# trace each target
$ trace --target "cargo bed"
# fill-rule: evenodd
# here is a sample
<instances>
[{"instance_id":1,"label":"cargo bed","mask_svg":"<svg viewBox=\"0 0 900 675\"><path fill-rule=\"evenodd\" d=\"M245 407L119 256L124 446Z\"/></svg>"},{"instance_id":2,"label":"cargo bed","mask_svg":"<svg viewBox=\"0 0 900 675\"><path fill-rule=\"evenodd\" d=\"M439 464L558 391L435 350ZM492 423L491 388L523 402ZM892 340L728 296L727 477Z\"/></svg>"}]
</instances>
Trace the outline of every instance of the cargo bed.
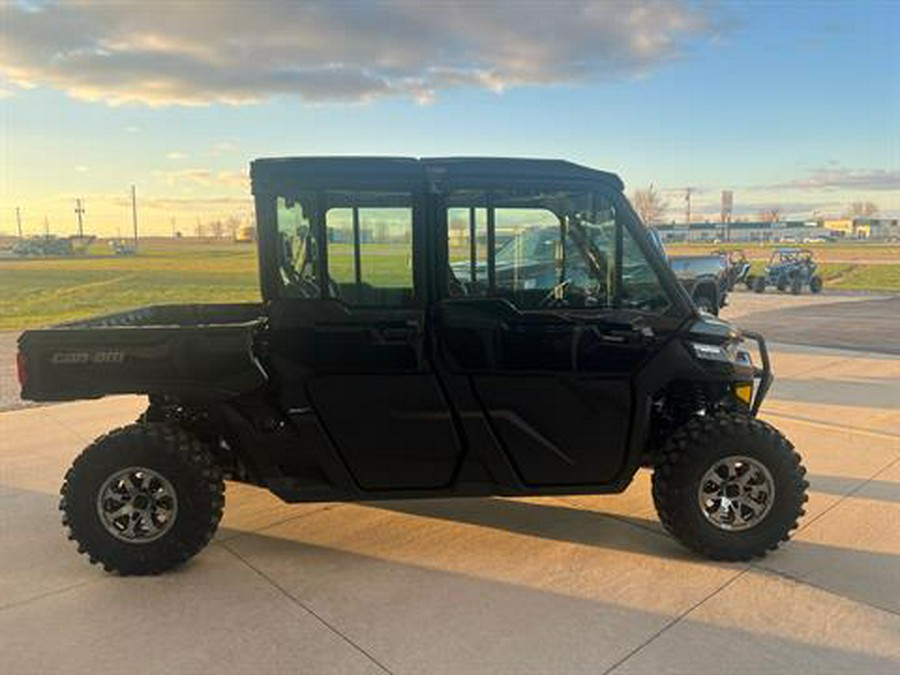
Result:
<instances>
[{"instance_id":1,"label":"cargo bed","mask_svg":"<svg viewBox=\"0 0 900 675\"><path fill-rule=\"evenodd\" d=\"M24 332L19 339L19 363L23 400L52 401L96 398L111 394L181 394L203 398L229 398L262 386L267 379L253 352L254 337L264 321L262 304L206 304L150 306Z\"/></svg>"}]
</instances>

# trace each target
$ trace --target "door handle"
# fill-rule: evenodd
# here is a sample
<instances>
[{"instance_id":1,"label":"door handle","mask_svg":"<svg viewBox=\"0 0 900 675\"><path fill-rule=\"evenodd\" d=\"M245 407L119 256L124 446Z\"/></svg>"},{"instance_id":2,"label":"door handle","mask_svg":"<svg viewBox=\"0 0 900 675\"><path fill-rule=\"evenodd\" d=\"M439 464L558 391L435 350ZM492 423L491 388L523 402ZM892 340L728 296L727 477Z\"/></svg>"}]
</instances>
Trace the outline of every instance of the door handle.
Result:
<instances>
[{"instance_id":1,"label":"door handle","mask_svg":"<svg viewBox=\"0 0 900 675\"><path fill-rule=\"evenodd\" d=\"M397 326L385 326L377 327L374 332L375 341L381 344L408 344L412 343L418 334L417 326L411 325L399 325Z\"/></svg>"}]
</instances>

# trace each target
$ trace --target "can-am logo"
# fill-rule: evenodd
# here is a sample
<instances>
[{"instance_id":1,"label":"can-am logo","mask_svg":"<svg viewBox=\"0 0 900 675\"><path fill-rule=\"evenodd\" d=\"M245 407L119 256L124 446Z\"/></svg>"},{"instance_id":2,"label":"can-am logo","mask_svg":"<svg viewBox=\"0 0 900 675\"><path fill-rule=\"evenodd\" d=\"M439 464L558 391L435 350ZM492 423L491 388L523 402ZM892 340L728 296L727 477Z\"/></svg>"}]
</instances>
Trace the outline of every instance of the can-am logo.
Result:
<instances>
[{"instance_id":1,"label":"can-am logo","mask_svg":"<svg viewBox=\"0 0 900 675\"><path fill-rule=\"evenodd\" d=\"M120 351L100 351L96 352L55 352L51 358L51 363L57 365L101 364L120 364L124 362L125 358L125 353Z\"/></svg>"}]
</instances>

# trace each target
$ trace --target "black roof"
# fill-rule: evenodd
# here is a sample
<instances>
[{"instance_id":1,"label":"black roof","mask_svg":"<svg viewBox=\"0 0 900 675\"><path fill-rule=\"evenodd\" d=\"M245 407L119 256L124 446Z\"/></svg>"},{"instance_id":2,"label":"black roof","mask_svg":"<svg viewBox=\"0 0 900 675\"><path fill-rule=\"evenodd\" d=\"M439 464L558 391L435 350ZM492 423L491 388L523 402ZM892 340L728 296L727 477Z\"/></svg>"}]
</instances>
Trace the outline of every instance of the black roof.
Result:
<instances>
[{"instance_id":1,"label":"black roof","mask_svg":"<svg viewBox=\"0 0 900 675\"><path fill-rule=\"evenodd\" d=\"M617 190L623 190L623 183L617 175L561 160L543 159L464 157L421 158L393 157L332 157L317 157L265 158L251 162L251 177L254 193L335 186L372 187L408 182L412 185L427 178L434 185L477 187L481 186L538 183L548 187L554 184L593 183L599 182Z\"/></svg>"}]
</instances>

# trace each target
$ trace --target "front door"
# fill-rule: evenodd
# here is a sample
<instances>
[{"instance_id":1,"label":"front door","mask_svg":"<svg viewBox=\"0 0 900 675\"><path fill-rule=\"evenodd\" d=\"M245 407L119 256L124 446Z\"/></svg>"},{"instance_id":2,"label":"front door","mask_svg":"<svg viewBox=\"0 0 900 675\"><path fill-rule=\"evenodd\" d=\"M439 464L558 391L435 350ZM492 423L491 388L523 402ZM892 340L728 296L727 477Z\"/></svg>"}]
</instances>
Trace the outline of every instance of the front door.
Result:
<instances>
[{"instance_id":1,"label":"front door","mask_svg":"<svg viewBox=\"0 0 900 675\"><path fill-rule=\"evenodd\" d=\"M621 472L631 429L633 406L632 378L662 337L668 300L661 284L609 201L591 192L518 189L514 192L468 190L448 197L445 221L448 229L446 297L434 313L439 357L449 371L467 376L498 439L524 484L536 486L600 484L611 481Z\"/></svg>"}]
</instances>

